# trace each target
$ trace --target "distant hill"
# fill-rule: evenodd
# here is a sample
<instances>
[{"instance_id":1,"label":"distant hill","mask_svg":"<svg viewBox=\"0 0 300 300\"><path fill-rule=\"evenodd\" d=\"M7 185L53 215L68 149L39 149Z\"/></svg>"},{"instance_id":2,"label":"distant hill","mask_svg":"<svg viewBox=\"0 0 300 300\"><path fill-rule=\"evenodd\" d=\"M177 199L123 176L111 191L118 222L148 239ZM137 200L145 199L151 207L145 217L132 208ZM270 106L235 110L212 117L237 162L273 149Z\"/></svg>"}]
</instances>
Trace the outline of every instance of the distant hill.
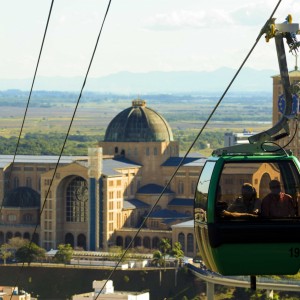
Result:
<instances>
[{"instance_id":1,"label":"distant hill","mask_svg":"<svg viewBox=\"0 0 300 300\"><path fill-rule=\"evenodd\" d=\"M224 67L214 71L208 72L204 71L200 72L190 71L168 72L163 72L159 71L144 73L121 72L97 78L88 78L85 89L85 91L106 92L127 94L136 93L134 94L145 93L174 93L197 92L216 92L223 91L232 79L236 70ZM242 92L259 91L270 92L272 88L272 83L271 76L278 74L278 72L271 70L257 70L249 68L244 68L238 76L232 86L231 91L238 91ZM80 90L84 79L80 77L41 77L37 76L34 90L70 91L76 91ZM0 79L0 90L16 89L23 90L30 90L32 78L24 79Z\"/></svg>"}]
</instances>

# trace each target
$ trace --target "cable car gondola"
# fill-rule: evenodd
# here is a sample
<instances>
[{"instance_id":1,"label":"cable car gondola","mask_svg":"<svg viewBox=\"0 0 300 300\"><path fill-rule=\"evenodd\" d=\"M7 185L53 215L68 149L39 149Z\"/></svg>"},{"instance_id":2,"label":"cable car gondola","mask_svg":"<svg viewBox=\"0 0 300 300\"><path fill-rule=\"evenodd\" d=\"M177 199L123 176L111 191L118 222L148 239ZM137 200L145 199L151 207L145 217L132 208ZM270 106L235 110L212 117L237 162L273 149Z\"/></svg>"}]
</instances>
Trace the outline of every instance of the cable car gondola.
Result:
<instances>
[{"instance_id":1,"label":"cable car gondola","mask_svg":"<svg viewBox=\"0 0 300 300\"><path fill-rule=\"evenodd\" d=\"M194 208L195 236L201 257L208 268L223 275L247 275L294 274L298 272L300 267L300 207L298 213L298 202L300 194L300 164L297 158L289 151L278 146L275 142L280 139L290 134L288 123L291 118L297 118L297 112L292 109L293 94L298 86L290 86L283 42L283 38L286 38L291 51L296 51L299 44L295 37L298 30L298 24L292 24L290 16L287 23L275 24L273 18L263 29L267 39L274 37L275 41L281 77L286 103L285 110L280 121L272 128L249 138L249 144L229 147L216 150L206 162L200 175L195 195ZM284 215L280 200L276 205L278 205L278 214L270 215L242 212L227 213L229 208L241 192L241 188L245 182L250 184L252 196L261 200L270 192L269 187L270 182L279 182L292 211ZM276 206L271 209L276 211Z\"/></svg>"}]
</instances>

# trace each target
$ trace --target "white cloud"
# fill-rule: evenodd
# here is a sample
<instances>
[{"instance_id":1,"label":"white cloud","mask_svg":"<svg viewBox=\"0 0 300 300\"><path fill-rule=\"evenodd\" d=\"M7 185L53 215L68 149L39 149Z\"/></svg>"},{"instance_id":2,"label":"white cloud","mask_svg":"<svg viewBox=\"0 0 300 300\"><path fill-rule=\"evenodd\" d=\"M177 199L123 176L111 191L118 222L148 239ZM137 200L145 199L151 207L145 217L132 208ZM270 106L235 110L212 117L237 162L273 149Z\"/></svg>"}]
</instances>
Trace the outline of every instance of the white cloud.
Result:
<instances>
[{"instance_id":1,"label":"white cloud","mask_svg":"<svg viewBox=\"0 0 300 300\"><path fill-rule=\"evenodd\" d=\"M160 13L148 18L144 22L144 27L154 30L169 30L186 29L195 28L195 29L221 25L225 23L228 24L233 24L233 21L230 16L223 11L219 10L213 10L209 11L199 10L194 11L188 10L180 10L178 11L174 11L167 13Z\"/></svg>"}]
</instances>

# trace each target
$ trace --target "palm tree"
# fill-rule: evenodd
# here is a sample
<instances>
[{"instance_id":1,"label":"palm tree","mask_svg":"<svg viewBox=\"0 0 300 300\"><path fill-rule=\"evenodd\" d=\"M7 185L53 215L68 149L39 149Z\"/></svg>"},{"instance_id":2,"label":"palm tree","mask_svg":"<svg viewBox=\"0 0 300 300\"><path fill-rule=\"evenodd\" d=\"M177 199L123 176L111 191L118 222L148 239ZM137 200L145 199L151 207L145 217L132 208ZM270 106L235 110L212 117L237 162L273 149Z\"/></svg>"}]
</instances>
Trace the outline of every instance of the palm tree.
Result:
<instances>
[{"instance_id":1,"label":"palm tree","mask_svg":"<svg viewBox=\"0 0 300 300\"><path fill-rule=\"evenodd\" d=\"M170 240L166 238L162 238L160 242L159 247L162 253L164 265L165 268L166 264L165 258L171 248Z\"/></svg>"},{"instance_id":2,"label":"palm tree","mask_svg":"<svg viewBox=\"0 0 300 300\"><path fill-rule=\"evenodd\" d=\"M153 260L152 258L151 264L155 265L156 266L160 266L164 265L164 259L162 253L158 250L157 250L153 252Z\"/></svg>"},{"instance_id":3,"label":"palm tree","mask_svg":"<svg viewBox=\"0 0 300 300\"><path fill-rule=\"evenodd\" d=\"M184 257L184 253L182 249L181 249L182 247L180 242L175 242L172 249L171 254L172 256L176 258L177 261L179 261L179 265L181 265L182 259Z\"/></svg>"}]
</instances>

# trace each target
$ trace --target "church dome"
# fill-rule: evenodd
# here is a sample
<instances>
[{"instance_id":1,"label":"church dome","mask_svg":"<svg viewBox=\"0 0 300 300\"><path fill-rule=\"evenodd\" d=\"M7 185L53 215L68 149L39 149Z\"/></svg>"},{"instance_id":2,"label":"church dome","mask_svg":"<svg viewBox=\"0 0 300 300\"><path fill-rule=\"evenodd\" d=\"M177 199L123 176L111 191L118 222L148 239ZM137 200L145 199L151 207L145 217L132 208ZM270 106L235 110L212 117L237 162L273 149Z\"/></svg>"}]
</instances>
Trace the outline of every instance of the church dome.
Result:
<instances>
[{"instance_id":1,"label":"church dome","mask_svg":"<svg viewBox=\"0 0 300 300\"><path fill-rule=\"evenodd\" d=\"M23 208L30 207L40 207L40 194L31 188L27 187L18 187L11 191L6 194L3 201L3 206L6 207L19 207Z\"/></svg>"},{"instance_id":2,"label":"church dome","mask_svg":"<svg viewBox=\"0 0 300 300\"><path fill-rule=\"evenodd\" d=\"M165 119L159 114L146 106L146 101L139 99L132 101L132 107L126 109L119 113L110 123L107 128L104 140L106 142L148 142L169 141L173 141L173 135L170 127Z\"/></svg>"}]
</instances>

